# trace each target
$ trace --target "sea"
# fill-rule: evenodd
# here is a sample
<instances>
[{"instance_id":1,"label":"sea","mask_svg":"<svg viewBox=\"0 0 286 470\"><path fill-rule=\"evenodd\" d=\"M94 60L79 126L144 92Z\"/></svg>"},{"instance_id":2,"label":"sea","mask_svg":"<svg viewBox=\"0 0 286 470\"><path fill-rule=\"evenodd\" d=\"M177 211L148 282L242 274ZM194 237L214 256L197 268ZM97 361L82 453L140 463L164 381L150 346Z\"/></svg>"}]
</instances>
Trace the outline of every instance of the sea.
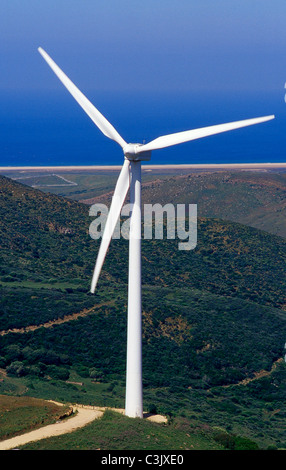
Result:
<instances>
[{"instance_id":1,"label":"sea","mask_svg":"<svg viewBox=\"0 0 286 470\"><path fill-rule=\"evenodd\" d=\"M245 163L277 163L286 162L286 101L284 83L280 88L272 92L254 91L196 91L192 90L182 91L106 91L92 90L84 93L90 100L112 124L126 142L146 143L162 135L223 123L275 114L275 119L265 123L212 136L152 152L151 164L161 165L176 164ZM123 154L118 144L104 136L65 89L60 86L58 90L11 91L0 92L0 167L15 166L62 166L119 165L123 164Z\"/></svg>"}]
</instances>

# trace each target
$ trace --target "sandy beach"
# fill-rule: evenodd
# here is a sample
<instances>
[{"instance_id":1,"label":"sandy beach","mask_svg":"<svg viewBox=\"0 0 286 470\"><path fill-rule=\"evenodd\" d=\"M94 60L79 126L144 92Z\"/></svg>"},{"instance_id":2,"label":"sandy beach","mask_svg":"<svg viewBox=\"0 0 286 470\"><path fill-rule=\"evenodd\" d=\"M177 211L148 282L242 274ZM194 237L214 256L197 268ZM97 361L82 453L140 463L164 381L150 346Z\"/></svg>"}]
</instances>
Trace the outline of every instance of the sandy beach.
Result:
<instances>
[{"instance_id":1,"label":"sandy beach","mask_svg":"<svg viewBox=\"0 0 286 470\"><path fill-rule=\"evenodd\" d=\"M286 168L286 162L280 163L270 163L246 163L202 164L186 164L146 165L142 165L142 170L171 170L173 169L178 170L182 169L183 170L230 170L263 169L282 169ZM15 171L66 171L98 171L105 170L103 171L111 170L116 171L121 169L122 165L117 165L101 166L95 165L93 166L10 166L0 167L0 172Z\"/></svg>"}]
</instances>

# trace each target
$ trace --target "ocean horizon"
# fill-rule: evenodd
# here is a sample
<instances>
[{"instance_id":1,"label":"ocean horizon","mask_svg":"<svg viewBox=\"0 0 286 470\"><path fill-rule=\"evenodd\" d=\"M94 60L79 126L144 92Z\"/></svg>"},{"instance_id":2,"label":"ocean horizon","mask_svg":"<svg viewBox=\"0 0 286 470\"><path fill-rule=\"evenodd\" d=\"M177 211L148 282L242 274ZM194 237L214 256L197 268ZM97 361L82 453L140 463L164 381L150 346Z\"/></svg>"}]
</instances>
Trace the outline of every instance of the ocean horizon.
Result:
<instances>
[{"instance_id":1,"label":"ocean horizon","mask_svg":"<svg viewBox=\"0 0 286 470\"><path fill-rule=\"evenodd\" d=\"M286 124L284 90L281 86L281 90L266 93L239 91L234 92L192 91L169 92L165 91L116 92L98 91L84 92L89 99L110 122L127 142L146 143L162 135L233 121L275 114L274 120L167 148L153 151L151 161L146 163L155 165L180 164L273 163L285 162L286 137L285 132ZM122 165L123 153L118 144L105 137L65 89L61 87L58 91L6 92L0 91L0 166L63 166Z\"/></svg>"}]
</instances>

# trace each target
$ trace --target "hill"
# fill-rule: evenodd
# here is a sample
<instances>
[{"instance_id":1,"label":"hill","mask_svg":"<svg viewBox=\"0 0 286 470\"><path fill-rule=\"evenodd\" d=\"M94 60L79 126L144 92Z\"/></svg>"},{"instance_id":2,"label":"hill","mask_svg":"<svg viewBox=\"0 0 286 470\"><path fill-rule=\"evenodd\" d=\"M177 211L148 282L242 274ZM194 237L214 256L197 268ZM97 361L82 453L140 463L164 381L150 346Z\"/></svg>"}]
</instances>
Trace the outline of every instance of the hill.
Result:
<instances>
[{"instance_id":1,"label":"hill","mask_svg":"<svg viewBox=\"0 0 286 470\"><path fill-rule=\"evenodd\" d=\"M142 420L134 420L124 417L118 412L110 410L102 411L93 407L67 406L63 407L53 402L26 397L11 397L0 394L0 421L1 425L0 448L4 437L3 447L10 448L14 447L29 450L79 450L140 450L147 449L158 450L162 449L205 450L220 450L225 448L224 442L217 432L213 432L211 428L196 427L190 428L184 420L178 419L167 426L163 424L153 423L148 416ZM224 435L225 443L234 446L247 446L255 449L255 443L238 437ZM31 428L41 431L31 437ZM50 437L43 439L43 432L41 427ZM17 435L21 435L22 443L15 439ZM85 418L90 426L82 426ZM12 419L6 420L7 411ZM74 430L71 434L69 426ZM56 437L51 437L54 431ZM11 436L15 437L11 443ZM40 439L34 441L36 436ZM4 441L8 438L8 442Z\"/></svg>"},{"instance_id":2,"label":"hill","mask_svg":"<svg viewBox=\"0 0 286 470\"><path fill-rule=\"evenodd\" d=\"M198 244L195 250L181 251L177 249L178 240L143 240L143 284L151 284L159 286L179 286L183 283L195 288L202 288L219 294L234 295L260 303L285 308L285 242L282 238L236 223L214 219L198 218ZM88 214L88 207L82 204L36 190L0 176L0 212L1 262L0 280L3 284L18 281L43 282L75 282L77 286L88 288L99 244L99 240L92 240L89 234L89 225L93 219ZM109 255L104 266L101 282L111 278L114 282L127 283L127 271L128 241L123 240L112 240Z\"/></svg>"},{"instance_id":3,"label":"hill","mask_svg":"<svg viewBox=\"0 0 286 470\"><path fill-rule=\"evenodd\" d=\"M65 417L69 415L69 407L67 406L62 407L53 402L27 397L11 397L3 395L0 395L0 441L8 439L13 436L28 432L33 429L42 427ZM9 419L7 419L7 411L9 414Z\"/></svg>"},{"instance_id":4,"label":"hill","mask_svg":"<svg viewBox=\"0 0 286 470\"><path fill-rule=\"evenodd\" d=\"M197 204L199 217L216 218L237 222L275 234L286 238L286 175L284 171L277 172L261 171L210 171L204 172L198 171L187 174L177 174L171 175L171 171L167 174L158 174L154 171L146 175L143 170L143 184L142 199L145 204L159 203L163 205L168 203L179 204ZM112 180L109 192L98 194L98 190L94 189L92 198L92 188L88 188L91 194L89 198L81 197L81 201L87 204L91 204L98 201L109 202L113 191ZM76 198L76 194L68 193L69 197ZM95 179L99 178L98 174Z\"/></svg>"},{"instance_id":5,"label":"hill","mask_svg":"<svg viewBox=\"0 0 286 470\"><path fill-rule=\"evenodd\" d=\"M198 245L195 250L184 252L177 249L177 240L143 240L143 349L144 407L157 409L160 413L179 416L212 426L222 426L234 433L255 439L261 446L276 445L282 448L286 441L283 423L285 416L285 365L281 361L286 334L285 293L285 268L286 243L283 238L237 223L216 219L200 218L198 228ZM0 365L3 370L0 393L18 393L61 401L122 407L124 402L128 244L126 240L114 240L111 245L96 296L87 293L99 243L89 237L88 228L91 221L87 206L58 196L47 194L1 177L0 209L1 259L1 310ZM33 330L10 333L11 328L24 328L34 324ZM67 317L81 311L81 316ZM65 322L55 323L60 317Z\"/></svg>"},{"instance_id":6,"label":"hill","mask_svg":"<svg viewBox=\"0 0 286 470\"><path fill-rule=\"evenodd\" d=\"M1 263L1 275L8 281L15 280L32 279L36 281L47 280L52 277L56 280L58 275L73 278L83 275L85 271L90 273L91 264L86 268L77 257L82 249L86 254L91 245L91 241L88 231L90 221L88 217L88 209L75 202L49 194L47 195L39 191L10 180L4 177L0 177L0 211Z\"/></svg>"},{"instance_id":7,"label":"hill","mask_svg":"<svg viewBox=\"0 0 286 470\"><path fill-rule=\"evenodd\" d=\"M142 178L143 188L142 197L144 203L151 203L198 204L198 213L200 217L215 218L237 222L260 229L286 238L286 170L219 170L209 170L167 169L145 169L143 164L142 171ZM93 170L87 171L75 169L69 172L58 171L53 173L45 171L40 172L30 171L21 172L17 171L8 171L7 175L17 179L28 185L38 187L43 191L59 195L91 205L95 202L110 202L119 172L118 170Z\"/></svg>"},{"instance_id":8,"label":"hill","mask_svg":"<svg viewBox=\"0 0 286 470\"><path fill-rule=\"evenodd\" d=\"M234 172L201 173L178 176L147 186L142 196L145 203L152 203L159 201L163 204L170 202L174 203L198 204L198 216L203 217L212 217L237 222L263 230L286 238L286 173L256 172L238 171Z\"/></svg>"}]
</instances>

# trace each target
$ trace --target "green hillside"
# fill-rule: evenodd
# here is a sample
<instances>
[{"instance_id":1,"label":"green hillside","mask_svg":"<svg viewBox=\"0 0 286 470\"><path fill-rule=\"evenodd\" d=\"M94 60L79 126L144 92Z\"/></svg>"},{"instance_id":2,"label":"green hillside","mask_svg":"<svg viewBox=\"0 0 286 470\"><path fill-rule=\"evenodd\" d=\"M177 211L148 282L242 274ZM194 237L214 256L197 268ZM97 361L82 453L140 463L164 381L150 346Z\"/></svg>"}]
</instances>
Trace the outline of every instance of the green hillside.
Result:
<instances>
[{"instance_id":1,"label":"green hillside","mask_svg":"<svg viewBox=\"0 0 286 470\"><path fill-rule=\"evenodd\" d=\"M178 240L142 240L143 266L143 283L161 286L181 286L182 282L190 287L201 288L223 295L232 295L282 308L285 303L285 239L236 223L214 219L198 218L198 243L195 250L187 251L178 251ZM75 282L77 286L88 288L100 241L92 240L89 235L89 225L93 219L89 217L87 206L49 194L45 194L1 176L0 211L1 263L0 281L4 284L8 282L26 281L43 282ZM113 282L127 282L127 270L128 242L124 239L112 241L100 283L112 278Z\"/></svg>"},{"instance_id":2,"label":"green hillside","mask_svg":"<svg viewBox=\"0 0 286 470\"><path fill-rule=\"evenodd\" d=\"M0 441L8 439L16 435L20 435L33 429L43 427L41 426L50 424L62 418L69 413L69 407L67 406L62 407L55 403L28 397L10 397L6 395L0 395Z\"/></svg>"},{"instance_id":3,"label":"green hillside","mask_svg":"<svg viewBox=\"0 0 286 470\"><path fill-rule=\"evenodd\" d=\"M286 172L272 172L238 171L234 172L224 171L222 172L208 172L192 173L188 175L175 176L146 186L142 196L145 203L159 202L163 204L171 202L175 204L181 203L198 205L198 216L203 217L214 217L242 223L286 238Z\"/></svg>"},{"instance_id":4,"label":"green hillside","mask_svg":"<svg viewBox=\"0 0 286 470\"><path fill-rule=\"evenodd\" d=\"M286 238L286 172L282 170L278 171L192 171L181 170L181 174L178 174L179 170L154 170L142 173L143 188L142 197L144 203L177 204L197 204L199 217L216 218L237 222L263 230ZM88 196L82 192L80 199L88 204L99 201L104 202L110 201L114 187L111 171L109 185L99 188L100 180L107 182L106 177L99 174L93 175L93 187L97 183L96 187L91 188L91 178L88 179ZM80 182L81 178L84 183L88 178L81 175L68 175L69 179ZM61 194L77 199L76 194L67 190ZM59 192L58 187L50 188L43 188L44 190Z\"/></svg>"},{"instance_id":5,"label":"green hillside","mask_svg":"<svg viewBox=\"0 0 286 470\"><path fill-rule=\"evenodd\" d=\"M83 259L76 259L81 255L86 258L88 251L92 246L88 231L89 223L88 208L77 203L50 194L46 195L41 192L10 180L4 177L0 177L0 226L1 248L1 273L3 281L30 279L36 281L47 280L52 277L56 279L60 276L70 279L90 273L90 269L93 259L87 266L83 264Z\"/></svg>"},{"instance_id":6,"label":"green hillside","mask_svg":"<svg viewBox=\"0 0 286 470\"><path fill-rule=\"evenodd\" d=\"M232 433L252 439L264 448L271 445L285 448L286 384L285 365L282 360L286 335L285 273L286 241L281 237L237 223L211 218L200 218L198 224L198 245L194 251L178 251L178 240L142 240L143 273L143 353L144 407L172 417L183 417L190 422L221 427ZM61 401L124 407L128 242L124 240L114 240L111 245L95 297L88 293L91 277L99 242L91 239L87 230L92 219L88 216L88 206L33 189L1 176L0 181L0 234L1 238L0 307L0 366L3 372L0 393L27 395ZM32 325L33 330L21 330ZM79 312L81 316L69 317ZM14 327L20 331L9 332ZM63 322L53 324L59 318Z\"/></svg>"},{"instance_id":7,"label":"green hillside","mask_svg":"<svg viewBox=\"0 0 286 470\"><path fill-rule=\"evenodd\" d=\"M145 169L143 164L142 171L143 190L142 195L144 203L171 203L198 204L198 213L200 217L210 217L237 222L270 232L286 238L286 170L235 170L231 171L223 170L218 171L210 170L167 169ZM39 172L31 171L20 172L15 170L6 172L7 176L18 179L28 185L38 185L42 191L64 196L70 199L85 202L88 206L97 201L109 202L111 198L119 172L119 170L99 170L95 169L89 171L73 170L68 173L59 172L51 174L46 171Z\"/></svg>"},{"instance_id":8,"label":"green hillside","mask_svg":"<svg viewBox=\"0 0 286 470\"><path fill-rule=\"evenodd\" d=\"M255 449L255 444L249 440L243 440L237 436L220 436L218 432L214 432L209 428L196 428L183 420L179 419L167 426L149 422L145 420L132 419L111 411L107 411L101 420L96 420L87 427L67 435L47 439L43 442L38 442L27 444L23 449L30 450L68 450L72 449L77 450L152 450L225 450L223 443L229 438L230 443L233 447L241 445L245 448Z\"/></svg>"}]
</instances>

